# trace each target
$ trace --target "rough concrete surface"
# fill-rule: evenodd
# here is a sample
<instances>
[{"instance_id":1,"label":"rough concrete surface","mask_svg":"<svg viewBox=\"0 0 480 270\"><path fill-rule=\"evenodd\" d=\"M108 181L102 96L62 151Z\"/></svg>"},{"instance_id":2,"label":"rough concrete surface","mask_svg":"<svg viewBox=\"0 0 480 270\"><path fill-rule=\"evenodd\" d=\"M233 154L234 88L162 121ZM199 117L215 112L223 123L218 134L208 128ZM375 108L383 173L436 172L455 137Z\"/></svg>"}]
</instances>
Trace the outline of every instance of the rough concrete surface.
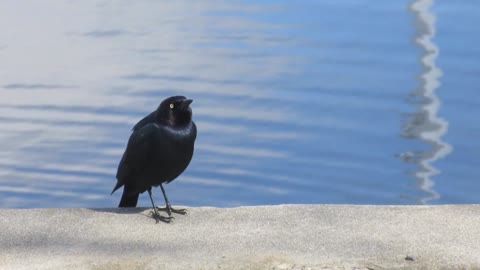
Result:
<instances>
[{"instance_id":1,"label":"rough concrete surface","mask_svg":"<svg viewBox=\"0 0 480 270\"><path fill-rule=\"evenodd\" d=\"M157 223L149 216L151 210L146 208L124 209L0 209L0 269L480 269L480 205L408 206L309 205L279 205L230 208L213 208L209 207L189 208L186 216L176 215L173 224Z\"/></svg>"}]
</instances>

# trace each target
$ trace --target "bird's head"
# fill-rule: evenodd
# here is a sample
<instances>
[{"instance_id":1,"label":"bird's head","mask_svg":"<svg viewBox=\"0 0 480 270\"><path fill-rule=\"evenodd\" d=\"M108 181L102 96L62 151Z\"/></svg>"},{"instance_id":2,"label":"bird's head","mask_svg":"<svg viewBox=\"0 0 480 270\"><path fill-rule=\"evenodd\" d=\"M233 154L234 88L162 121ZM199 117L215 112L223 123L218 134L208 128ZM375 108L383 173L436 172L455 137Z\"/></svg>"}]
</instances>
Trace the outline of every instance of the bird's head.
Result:
<instances>
[{"instance_id":1,"label":"bird's head","mask_svg":"<svg viewBox=\"0 0 480 270\"><path fill-rule=\"evenodd\" d=\"M192 99L188 99L183 96L172 96L162 101L157 110L156 115L156 119L161 123L166 124L170 126L181 126L189 124L192 118L192 111L190 105L193 101Z\"/></svg>"}]
</instances>

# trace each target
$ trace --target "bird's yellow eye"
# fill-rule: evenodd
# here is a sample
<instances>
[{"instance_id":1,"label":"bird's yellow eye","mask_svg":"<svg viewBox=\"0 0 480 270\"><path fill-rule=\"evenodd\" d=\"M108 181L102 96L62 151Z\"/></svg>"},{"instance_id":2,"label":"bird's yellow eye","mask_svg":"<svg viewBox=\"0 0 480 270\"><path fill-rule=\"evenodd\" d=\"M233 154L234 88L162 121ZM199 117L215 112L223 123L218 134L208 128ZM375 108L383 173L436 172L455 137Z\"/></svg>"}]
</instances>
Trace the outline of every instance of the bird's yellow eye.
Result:
<instances>
[{"instance_id":1,"label":"bird's yellow eye","mask_svg":"<svg viewBox=\"0 0 480 270\"><path fill-rule=\"evenodd\" d=\"M174 104L172 102L170 105L171 110L172 109L174 108Z\"/></svg>"}]
</instances>

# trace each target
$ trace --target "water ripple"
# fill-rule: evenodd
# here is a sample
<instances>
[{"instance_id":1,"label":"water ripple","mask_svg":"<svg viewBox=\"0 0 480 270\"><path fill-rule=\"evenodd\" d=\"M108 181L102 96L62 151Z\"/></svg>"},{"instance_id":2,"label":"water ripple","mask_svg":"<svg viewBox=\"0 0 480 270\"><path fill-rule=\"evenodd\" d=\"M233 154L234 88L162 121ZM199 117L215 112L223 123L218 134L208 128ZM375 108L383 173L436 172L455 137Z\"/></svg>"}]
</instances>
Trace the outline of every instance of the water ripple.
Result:
<instances>
[{"instance_id":1,"label":"water ripple","mask_svg":"<svg viewBox=\"0 0 480 270\"><path fill-rule=\"evenodd\" d=\"M31 2L0 2L0 25L16 25L0 32L0 127L0 207L111 207L117 205L120 193L109 196L115 180L116 168L135 123L156 108L166 96L182 94L195 100L192 106L198 130L195 154L191 164L180 178L166 186L174 204L226 206L291 203L351 203L386 204L476 202L475 186L478 145L472 138L480 131L475 124L479 106L474 86L479 84L475 60L479 49L463 44L477 44L476 21L480 18L471 3L424 0L381 1L373 4L368 1L328 2L315 1L239 2L212 0L197 2L139 0L134 2L57 1L54 6ZM139 205L149 206L148 196L141 195ZM406 162L399 163L395 153L399 153ZM442 15L433 16L434 6ZM450 154L454 144L457 152Z\"/></svg>"}]
</instances>

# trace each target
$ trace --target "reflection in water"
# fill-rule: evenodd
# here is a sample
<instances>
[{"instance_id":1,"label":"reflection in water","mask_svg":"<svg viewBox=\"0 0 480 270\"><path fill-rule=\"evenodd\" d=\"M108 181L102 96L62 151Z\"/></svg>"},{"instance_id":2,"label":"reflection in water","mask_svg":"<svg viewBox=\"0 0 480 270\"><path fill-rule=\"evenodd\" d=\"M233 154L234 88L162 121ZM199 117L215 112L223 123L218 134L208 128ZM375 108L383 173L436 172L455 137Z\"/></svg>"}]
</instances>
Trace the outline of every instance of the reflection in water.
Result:
<instances>
[{"instance_id":1,"label":"reflection in water","mask_svg":"<svg viewBox=\"0 0 480 270\"><path fill-rule=\"evenodd\" d=\"M439 86L438 78L442 75L441 71L436 65L435 60L439 53L439 48L434 44L432 40L435 34L435 17L431 12L430 8L435 0L415 0L410 3L409 10L414 14L416 30L416 33L413 41L421 50L421 54L420 61L422 68L419 78L420 83L418 87L413 90L411 94L415 101L418 105L416 111L410 114L403 126L402 136L406 138L415 138L428 143L432 147L428 150L403 153L402 158L408 162L413 162L419 165L419 168L414 172L414 176L419 180L419 188L428 194L418 199L420 203L424 204L431 200L440 198L440 194L433 189L434 182L431 178L441 172L431 165L434 161L447 155L452 151L452 147L440 139L448 130L448 122L437 116L440 105L440 99L436 96L435 91Z\"/></svg>"}]
</instances>

